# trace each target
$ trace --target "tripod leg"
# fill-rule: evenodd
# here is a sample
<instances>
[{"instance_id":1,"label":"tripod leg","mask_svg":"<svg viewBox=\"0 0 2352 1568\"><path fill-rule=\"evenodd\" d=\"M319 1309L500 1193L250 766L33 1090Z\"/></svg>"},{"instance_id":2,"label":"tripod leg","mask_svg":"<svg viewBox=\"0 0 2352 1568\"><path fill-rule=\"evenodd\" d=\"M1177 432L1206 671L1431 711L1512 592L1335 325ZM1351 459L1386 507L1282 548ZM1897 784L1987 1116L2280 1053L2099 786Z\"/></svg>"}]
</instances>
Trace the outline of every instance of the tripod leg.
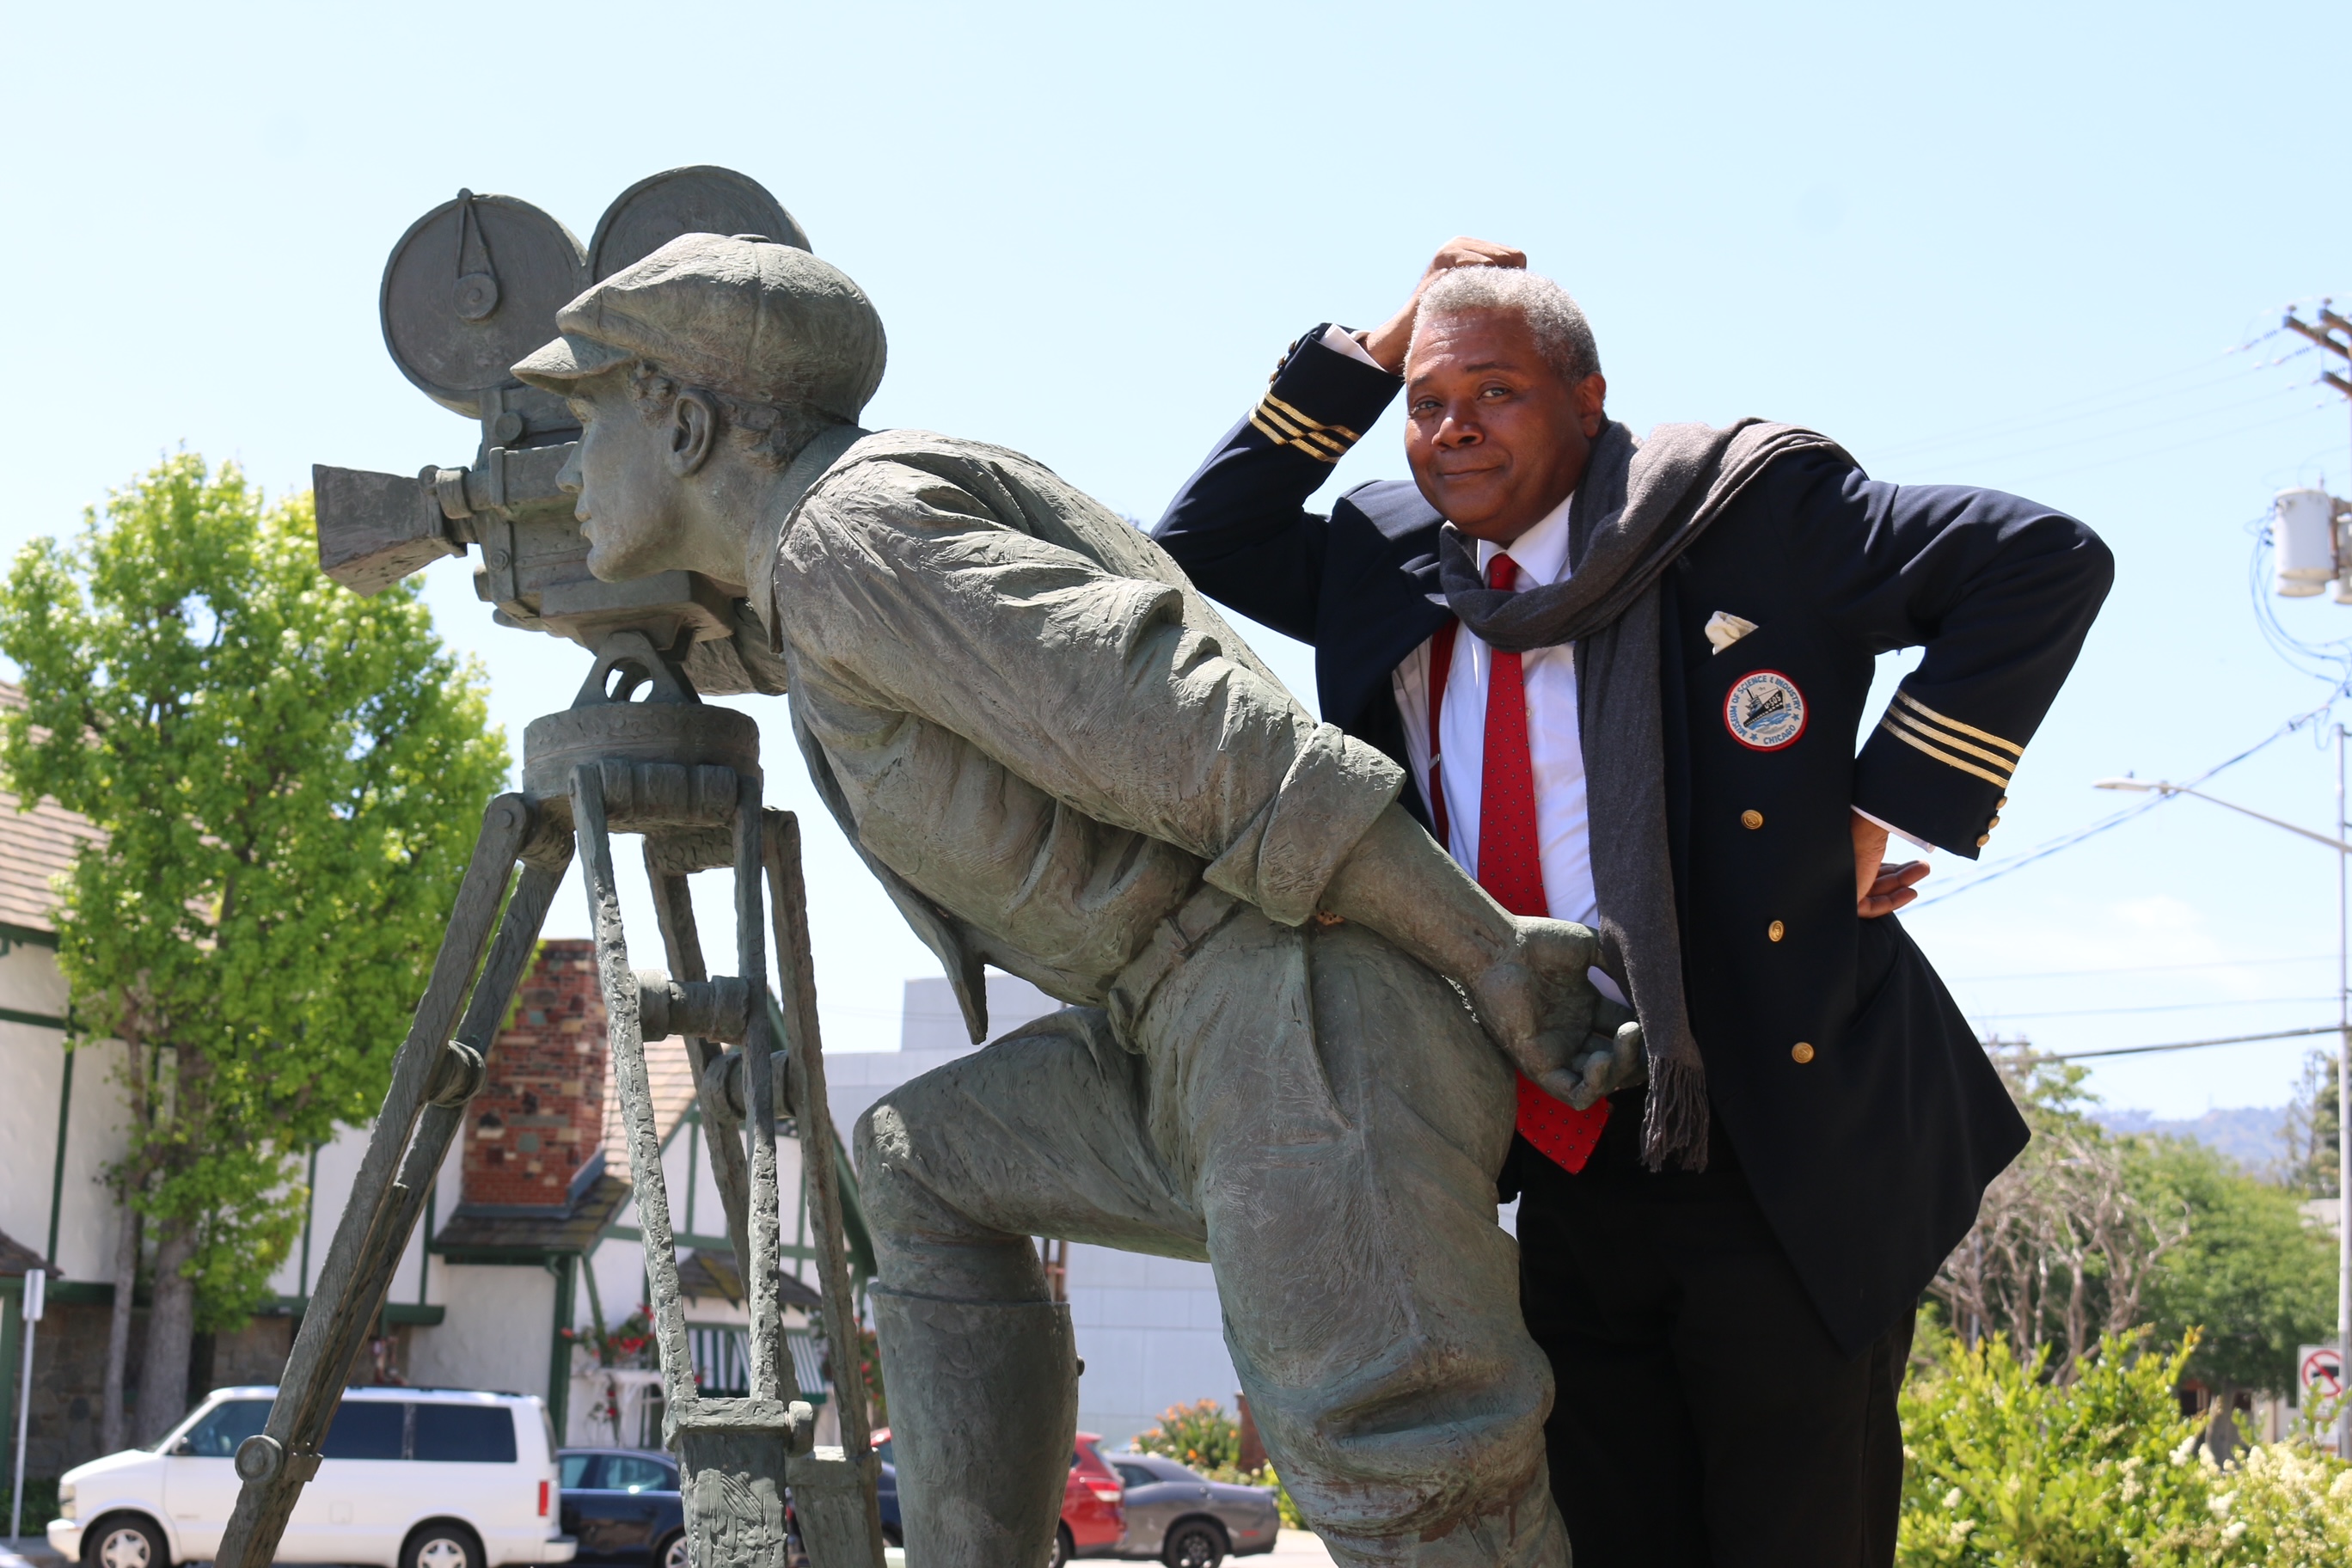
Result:
<instances>
[{"instance_id":1,"label":"tripod leg","mask_svg":"<svg viewBox=\"0 0 2352 1568\"><path fill-rule=\"evenodd\" d=\"M696 1407L698 1395L686 1330L662 1154L643 1045L637 982L628 961L602 780L595 763L581 763L572 771L572 803L607 1017L607 1032L618 1096L628 1140L631 1180L638 1215L646 1274L652 1289L656 1345L664 1384L666 1426Z\"/></svg>"},{"instance_id":2,"label":"tripod leg","mask_svg":"<svg viewBox=\"0 0 2352 1568\"><path fill-rule=\"evenodd\" d=\"M765 1001L767 992L766 934L761 930L762 858L761 781L756 773L740 774L734 834L739 967L753 998L744 1047L746 1117L751 1168L747 1283L752 1359L752 1397L759 1400L796 1397L782 1391L793 1377L782 1354L778 1250L781 1240L781 1223L772 1037Z\"/></svg>"},{"instance_id":3,"label":"tripod leg","mask_svg":"<svg viewBox=\"0 0 2352 1568\"><path fill-rule=\"evenodd\" d=\"M761 847L769 882L793 1087L819 1265L828 1349L835 1375L844 1447L837 1458L826 1452L793 1461L790 1471L804 1521L813 1568L882 1568L882 1544L877 1499L878 1469L871 1447L870 1415L860 1381L856 1309L851 1291L835 1152L818 1024L799 829L793 813L765 811Z\"/></svg>"},{"instance_id":4,"label":"tripod leg","mask_svg":"<svg viewBox=\"0 0 2352 1568\"><path fill-rule=\"evenodd\" d=\"M317 1469L320 1448L341 1397L344 1375L415 1220L423 1194L398 1178L415 1175L409 1147L450 1053L450 1033L506 897L509 877L530 824L529 809L520 795L504 795L491 802L446 927L427 988L394 1061L390 1089L289 1357L265 1433L240 1447L236 1465L244 1483L215 1558L221 1568L268 1568L302 1487ZM425 1182L439 1161L424 1166Z\"/></svg>"},{"instance_id":5,"label":"tripod leg","mask_svg":"<svg viewBox=\"0 0 2352 1568\"><path fill-rule=\"evenodd\" d=\"M741 1142L726 1133L731 1122L731 1110L718 1102L718 1090L709 1079L709 1067L723 1054L719 1044L689 1036L686 1041L690 1068L694 1074L712 1171L719 1191L729 1238L740 1264L751 1258L746 1227L749 1180ZM651 841L646 845L646 868L670 972L681 980L700 981L708 979L685 874L656 871Z\"/></svg>"}]
</instances>

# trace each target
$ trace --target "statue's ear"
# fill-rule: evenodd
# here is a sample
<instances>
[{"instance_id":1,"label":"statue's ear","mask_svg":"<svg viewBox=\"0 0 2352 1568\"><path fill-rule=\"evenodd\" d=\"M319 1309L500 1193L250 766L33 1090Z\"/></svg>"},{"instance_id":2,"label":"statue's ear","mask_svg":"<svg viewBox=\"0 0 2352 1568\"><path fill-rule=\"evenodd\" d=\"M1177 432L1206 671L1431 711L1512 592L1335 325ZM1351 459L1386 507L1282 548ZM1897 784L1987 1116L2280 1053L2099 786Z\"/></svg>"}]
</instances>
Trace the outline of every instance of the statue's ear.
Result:
<instances>
[{"instance_id":1,"label":"statue's ear","mask_svg":"<svg viewBox=\"0 0 2352 1568\"><path fill-rule=\"evenodd\" d=\"M688 389L680 391L672 406L668 459L673 473L681 478L696 473L712 456L719 432L720 417L712 398L699 390Z\"/></svg>"}]
</instances>

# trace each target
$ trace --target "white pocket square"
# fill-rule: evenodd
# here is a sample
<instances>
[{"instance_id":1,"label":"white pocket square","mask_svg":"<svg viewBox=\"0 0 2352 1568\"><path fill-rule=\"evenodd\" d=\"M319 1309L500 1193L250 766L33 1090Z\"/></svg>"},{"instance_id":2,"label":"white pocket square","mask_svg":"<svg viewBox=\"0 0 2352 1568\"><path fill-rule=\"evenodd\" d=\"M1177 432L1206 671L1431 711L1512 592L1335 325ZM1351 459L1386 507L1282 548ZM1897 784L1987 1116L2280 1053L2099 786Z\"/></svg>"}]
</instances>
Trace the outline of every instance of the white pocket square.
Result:
<instances>
[{"instance_id":1,"label":"white pocket square","mask_svg":"<svg viewBox=\"0 0 2352 1568\"><path fill-rule=\"evenodd\" d=\"M1737 641L1758 629L1756 623L1718 610L1713 614L1703 628L1715 654L1719 654Z\"/></svg>"}]
</instances>

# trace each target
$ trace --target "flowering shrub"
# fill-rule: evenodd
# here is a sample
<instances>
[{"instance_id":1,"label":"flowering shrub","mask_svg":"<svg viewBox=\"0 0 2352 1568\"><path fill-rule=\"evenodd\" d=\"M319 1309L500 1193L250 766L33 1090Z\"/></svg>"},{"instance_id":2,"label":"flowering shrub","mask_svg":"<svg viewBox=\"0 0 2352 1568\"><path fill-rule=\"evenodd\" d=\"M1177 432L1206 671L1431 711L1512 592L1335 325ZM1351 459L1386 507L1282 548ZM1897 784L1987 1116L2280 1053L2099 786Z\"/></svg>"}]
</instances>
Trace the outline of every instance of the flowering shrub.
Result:
<instances>
[{"instance_id":1,"label":"flowering shrub","mask_svg":"<svg viewBox=\"0 0 2352 1568\"><path fill-rule=\"evenodd\" d=\"M1253 1471L1240 1468L1240 1430L1238 1421L1213 1399L1204 1398L1191 1404L1173 1405L1165 1410L1155 1426L1138 1434L1130 1442L1134 1449L1174 1459L1213 1481L1255 1486L1274 1489L1286 1528L1305 1528L1296 1507L1270 1462Z\"/></svg>"},{"instance_id":2,"label":"flowering shrub","mask_svg":"<svg viewBox=\"0 0 2352 1568\"><path fill-rule=\"evenodd\" d=\"M628 1318L609 1329L593 1324L584 1329L562 1329L562 1337L591 1357L591 1366L635 1368L652 1364L652 1332L649 1305L641 1304Z\"/></svg>"},{"instance_id":3,"label":"flowering shrub","mask_svg":"<svg viewBox=\"0 0 2352 1568\"><path fill-rule=\"evenodd\" d=\"M1901 1396L1906 1461L1898 1557L1904 1568L2202 1568L2242 1564L2278 1568L2336 1568L2352 1560L2352 1468L2298 1442L2255 1447L2224 1468L2202 1449L2202 1423L2181 1415L2175 1392L2196 1336L2171 1352L2155 1351L2136 1336L2108 1335L2066 1384L2043 1377L2048 1349L2023 1363L1998 1339L1969 1350L1923 1320L1922 1356Z\"/></svg>"},{"instance_id":4,"label":"flowering shrub","mask_svg":"<svg viewBox=\"0 0 2352 1568\"><path fill-rule=\"evenodd\" d=\"M1188 1404L1173 1405L1163 1411L1157 1424L1134 1436L1131 1446L1139 1451L1160 1455L1200 1471L1236 1466L1240 1456L1239 1422L1213 1399L1205 1398Z\"/></svg>"}]
</instances>

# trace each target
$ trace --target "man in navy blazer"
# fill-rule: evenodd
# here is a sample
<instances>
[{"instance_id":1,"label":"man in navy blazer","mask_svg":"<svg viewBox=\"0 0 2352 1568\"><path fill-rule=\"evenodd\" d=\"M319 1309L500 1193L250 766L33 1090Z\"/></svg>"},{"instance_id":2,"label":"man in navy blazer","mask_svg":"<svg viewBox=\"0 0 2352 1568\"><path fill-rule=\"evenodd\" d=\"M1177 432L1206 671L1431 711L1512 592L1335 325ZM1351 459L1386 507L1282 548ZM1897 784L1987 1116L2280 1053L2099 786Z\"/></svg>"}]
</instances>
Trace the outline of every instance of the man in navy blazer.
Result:
<instances>
[{"instance_id":1,"label":"man in navy blazer","mask_svg":"<svg viewBox=\"0 0 2352 1568\"><path fill-rule=\"evenodd\" d=\"M2073 663L2113 575L2108 551L2082 523L2027 500L1986 490L1880 483L1821 439L1769 459L1659 578L1658 687L1663 711L1666 836L1686 1012L1704 1062L1709 1118L1704 1169L1652 1169L1641 1157L1644 1089L1620 1087L1575 1137L1516 1140L1499 1186L1519 1194L1522 1309L1556 1375L1549 1460L1579 1565L1892 1563L1902 1460L1895 1405L1920 1295L2028 1134L1979 1041L1896 919L1926 867L1884 864L1889 835L1974 859L1995 830L2012 772ZM1523 589L1568 578L1595 521L1574 509L1588 455L1611 429L1593 336L1573 301L1505 247L1457 239L1439 254L1404 310L1370 332L1320 324L1290 345L1265 394L1181 489L1153 533L1209 596L1315 647L1321 714L1404 765L1415 814L1491 889L1506 885L1498 843L1523 842L1551 915L1594 924L1591 842L1643 825L1587 820L1577 644L1501 654L1457 623L1439 583L1442 527L1458 529L1492 585ZM1323 515L1306 502L1401 390L1412 480L1357 486ZM1855 753L1877 653L1922 644L1927 652ZM1532 824L1511 793L1533 788Z\"/></svg>"}]
</instances>

